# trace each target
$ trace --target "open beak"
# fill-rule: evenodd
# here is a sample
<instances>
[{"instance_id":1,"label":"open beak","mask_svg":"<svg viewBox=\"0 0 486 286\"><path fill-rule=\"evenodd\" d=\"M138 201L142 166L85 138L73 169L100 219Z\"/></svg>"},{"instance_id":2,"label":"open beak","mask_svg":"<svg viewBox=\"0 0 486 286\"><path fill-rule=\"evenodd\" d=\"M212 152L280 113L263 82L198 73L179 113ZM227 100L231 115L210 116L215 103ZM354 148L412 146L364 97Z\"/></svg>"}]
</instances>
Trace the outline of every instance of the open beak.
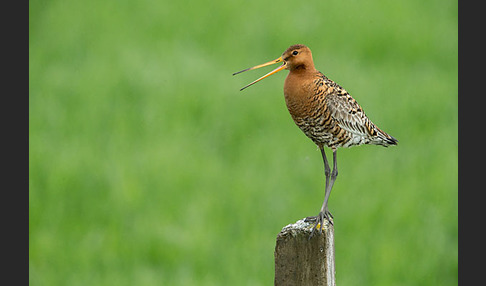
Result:
<instances>
[{"instance_id":1,"label":"open beak","mask_svg":"<svg viewBox=\"0 0 486 286\"><path fill-rule=\"evenodd\" d=\"M270 72L254 81L240 89L240 91L241 91L254 84L261 80L274 74L286 68L286 64L284 61L284 64ZM252 70L271 65L276 63L283 62L283 61L282 57L280 57L275 60L259 65L249 68L243 70L232 74L234 75L247 71Z\"/></svg>"}]
</instances>

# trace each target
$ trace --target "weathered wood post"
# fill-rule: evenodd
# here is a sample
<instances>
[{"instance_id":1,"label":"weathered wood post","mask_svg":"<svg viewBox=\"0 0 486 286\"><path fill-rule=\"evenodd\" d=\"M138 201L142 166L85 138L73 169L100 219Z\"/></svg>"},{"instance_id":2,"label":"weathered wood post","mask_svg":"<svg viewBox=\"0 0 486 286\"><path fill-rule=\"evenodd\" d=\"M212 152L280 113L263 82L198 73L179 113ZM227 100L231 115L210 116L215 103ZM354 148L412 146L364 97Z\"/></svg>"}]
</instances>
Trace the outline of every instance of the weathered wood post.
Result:
<instances>
[{"instance_id":1,"label":"weathered wood post","mask_svg":"<svg viewBox=\"0 0 486 286\"><path fill-rule=\"evenodd\" d=\"M312 286L322 285L329 286L335 286L335 265L334 242L334 232L333 225L326 221L321 235L317 231L311 239L309 239L314 223L306 222L303 218L294 224L290 224L284 227L278 235L276 241L275 254L275 276L274 285L279 286L293 285Z\"/></svg>"}]
</instances>

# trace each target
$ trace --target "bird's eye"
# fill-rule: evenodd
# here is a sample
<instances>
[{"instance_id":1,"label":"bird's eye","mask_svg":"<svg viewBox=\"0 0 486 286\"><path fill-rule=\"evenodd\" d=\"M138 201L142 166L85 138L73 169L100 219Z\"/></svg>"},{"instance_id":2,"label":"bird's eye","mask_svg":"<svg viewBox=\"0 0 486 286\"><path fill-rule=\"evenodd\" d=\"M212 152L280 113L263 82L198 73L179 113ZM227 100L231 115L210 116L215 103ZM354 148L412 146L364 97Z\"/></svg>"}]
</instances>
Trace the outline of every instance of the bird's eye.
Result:
<instances>
[{"instance_id":1,"label":"bird's eye","mask_svg":"<svg viewBox=\"0 0 486 286\"><path fill-rule=\"evenodd\" d=\"M293 51L292 53L293 55L297 55L298 53L298 51Z\"/></svg>"}]
</instances>

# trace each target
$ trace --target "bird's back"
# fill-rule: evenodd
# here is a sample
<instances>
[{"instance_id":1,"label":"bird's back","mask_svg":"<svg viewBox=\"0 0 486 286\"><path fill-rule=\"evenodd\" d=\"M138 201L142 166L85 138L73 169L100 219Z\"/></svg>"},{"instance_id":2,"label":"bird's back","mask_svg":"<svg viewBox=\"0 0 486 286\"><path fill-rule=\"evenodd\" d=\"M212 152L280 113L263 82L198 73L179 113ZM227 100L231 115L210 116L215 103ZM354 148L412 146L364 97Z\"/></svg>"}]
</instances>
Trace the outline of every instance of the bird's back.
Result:
<instances>
[{"instance_id":1,"label":"bird's back","mask_svg":"<svg viewBox=\"0 0 486 286\"><path fill-rule=\"evenodd\" d=\"M287 107L294 121L301 130L315 143L320 146L325 146L333 148L355 146L365 144L381 145L383 146L396 145L398 141L377 127L365 114L362 108L350 94L343 88L328 78L317 70L316 72L303 78L304 75L294 74L290 73L286 81L284 92L286 101Z\"/></svg>"}]
</instances>

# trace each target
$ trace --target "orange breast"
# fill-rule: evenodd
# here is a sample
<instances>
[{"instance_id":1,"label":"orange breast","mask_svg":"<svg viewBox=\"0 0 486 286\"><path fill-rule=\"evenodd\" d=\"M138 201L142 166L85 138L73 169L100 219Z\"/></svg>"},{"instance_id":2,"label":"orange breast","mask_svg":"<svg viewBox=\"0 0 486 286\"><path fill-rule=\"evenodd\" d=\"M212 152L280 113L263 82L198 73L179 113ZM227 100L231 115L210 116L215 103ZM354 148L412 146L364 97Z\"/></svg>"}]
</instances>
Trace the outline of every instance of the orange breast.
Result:
<instances>
[{"instance_id":1,"label":"orange breast","mask_svg":"<svg viewBox=\"0 0 486 286\"><path fill-rule=\"evenodd\" d=\"M287 107L293 119L295 120L298 118L304 118L312 115L312 111L316 109L315 103L313 99L314 93L312 86L312 79L293 73L289 73L285 81L284 88L284 94Z\"/></svg>"}]
</instances>

